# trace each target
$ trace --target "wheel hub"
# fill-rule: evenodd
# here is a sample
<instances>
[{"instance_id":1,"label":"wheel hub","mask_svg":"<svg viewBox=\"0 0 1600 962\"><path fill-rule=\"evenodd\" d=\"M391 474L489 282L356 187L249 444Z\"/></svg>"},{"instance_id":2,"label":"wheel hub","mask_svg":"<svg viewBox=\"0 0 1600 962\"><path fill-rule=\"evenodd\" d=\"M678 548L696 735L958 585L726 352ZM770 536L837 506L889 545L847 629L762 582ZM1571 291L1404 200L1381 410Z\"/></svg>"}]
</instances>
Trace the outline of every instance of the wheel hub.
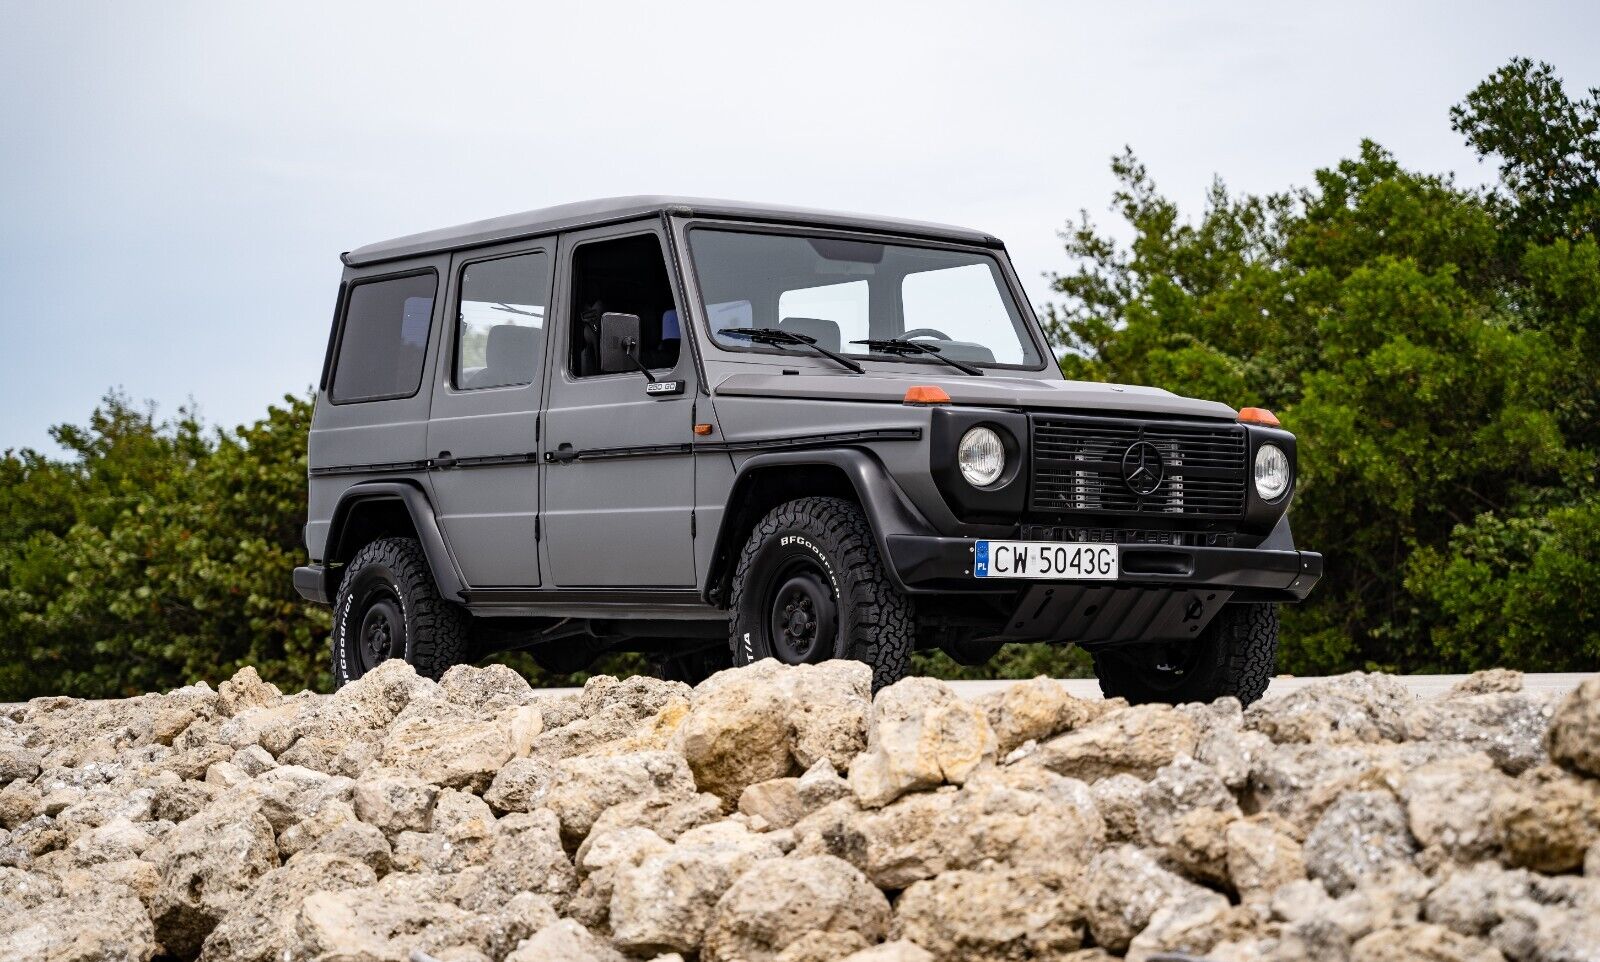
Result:
<instances>
[{"instance_id":1,"label":"wheel hub","mask_svg":"<svg viewBox=\"0 0 1600 962\"><path fill-rule=\"evenodd\" d=\"M392 597L381 596L371 601L363 616L359 632L359 643L357 647L363 672L370 670L378 664L401 653L395 649L402 647L404 635L403 621L399 607Z\"/></svg>"},{"instance_id":2,"label":"wheel hub","mask_svg":"<svg viewBox=\"0 0 1600 962\"><path fill-rule=\"evenodd\" d=\"M771 600L769 624L773 653L779 660L791 664L817 662L832 656L838 621L836 605L829 588L820 573L807 567L800 567L779 578Z\"/></svg>"}]
</instances>

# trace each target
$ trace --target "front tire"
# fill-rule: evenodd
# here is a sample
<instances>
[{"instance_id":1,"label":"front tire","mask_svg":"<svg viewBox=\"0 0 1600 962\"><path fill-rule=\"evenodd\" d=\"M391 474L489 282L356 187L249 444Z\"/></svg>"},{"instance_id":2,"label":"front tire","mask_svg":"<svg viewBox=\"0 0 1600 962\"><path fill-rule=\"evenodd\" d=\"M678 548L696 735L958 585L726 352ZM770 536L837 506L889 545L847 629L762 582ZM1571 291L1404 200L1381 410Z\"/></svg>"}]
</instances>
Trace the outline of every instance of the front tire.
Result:
<instances>
[{"instance_id":1,"label":"front tire","mask_svg":"<svg viewBox=\"0 0 1600 962\"><path fill-rule=\"evenodd\" d=\"M1246 706L1262 698L1274 671L1279 633L1277 605L1265 603L1226 604L1197 639L1166 644L1126 645L1094 652L1094 666L1105 697L1122 697L1135 704L1158 703L1208 702L1231 695Z\"/></svg>"},{"instance_id":2,"label":"front tire","mask_svg":"<svg viewBox=\"0 0 1600 962\"><path fill-rule=\"evenodd\" d=\"M363 546L347 565L335 605L331 649L335 687L342 687L390 658L403 658L421 675L436 679L466 656L469 616L463 609L441 597L418 541L408 538L384 538Z\"/></svg>"},{"instance_id":3,"label":"front tire","mask_svg":"<svg viewBox=\"0 0 1600 962\"><path fill-rule=\"evenodd\" d=\"M769 656L791 664L814 663L833 658L861 660L872 668L874 691L900 680L907 672L915 638L915 618L911 602L894 587L878 551L868 520L859 505L835 497L810 497L789 502L774 509L755 526L739 558L734 575L730 607L730 646L734 665L744 665Z\"/></svg>"}]
</instances>

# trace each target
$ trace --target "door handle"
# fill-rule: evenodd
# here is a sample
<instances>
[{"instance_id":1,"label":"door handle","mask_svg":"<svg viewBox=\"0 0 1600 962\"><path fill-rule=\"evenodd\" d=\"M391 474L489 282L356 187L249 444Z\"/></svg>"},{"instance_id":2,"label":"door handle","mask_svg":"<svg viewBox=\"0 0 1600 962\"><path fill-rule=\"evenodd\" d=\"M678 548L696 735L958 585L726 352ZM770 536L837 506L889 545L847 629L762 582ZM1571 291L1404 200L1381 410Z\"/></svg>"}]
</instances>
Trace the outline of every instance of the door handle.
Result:
<instances>
[{"instance_id":1,"label":"door handle","mask_svg":"<svg viewBox=\"0 0 1600 962\"><path fill-rule=\"evenodd\" d=\"M562 463L569 463L577 459L579 453L570 442L562 442L554 452L546 452L545 456L546 460Z\"/></svg>"},{"instance_id":2,"label":"door handle","mask_svg":"<svg viewBox=\"0 0 1600 962\"><path fill-rule=\"evenodd\" d=\"M450 451L440 451L436 457L431 460L430 467L441 469L454 468L457 464L457 460Z\"/></svg>"}]
</instances>

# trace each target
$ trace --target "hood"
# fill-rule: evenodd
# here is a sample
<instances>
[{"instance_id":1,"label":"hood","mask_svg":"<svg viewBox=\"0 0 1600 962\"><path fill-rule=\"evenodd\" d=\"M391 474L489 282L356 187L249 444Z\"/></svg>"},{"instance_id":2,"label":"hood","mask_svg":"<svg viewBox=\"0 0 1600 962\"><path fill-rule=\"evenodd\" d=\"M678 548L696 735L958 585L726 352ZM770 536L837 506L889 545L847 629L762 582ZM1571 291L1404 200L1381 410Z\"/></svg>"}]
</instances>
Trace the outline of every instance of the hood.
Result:
<instances>
[{"instance_id":1,"label":"hood","mask_svg":"<svg viewBox=\"0 0 1600 962\"><path fill-rule=\"evenodd\" d=\"M716 384L714 394L721 396L778 397L844 401L899 402L913 385L936 385L946 390L955 405L1112 412L1234 420L1238 412L1225 404L1180 396L1159 388L1093 382L1031 378L942 376L931 373L918 376L787 375L760 373L733 373Z\"/></svg>"}]
</instances>

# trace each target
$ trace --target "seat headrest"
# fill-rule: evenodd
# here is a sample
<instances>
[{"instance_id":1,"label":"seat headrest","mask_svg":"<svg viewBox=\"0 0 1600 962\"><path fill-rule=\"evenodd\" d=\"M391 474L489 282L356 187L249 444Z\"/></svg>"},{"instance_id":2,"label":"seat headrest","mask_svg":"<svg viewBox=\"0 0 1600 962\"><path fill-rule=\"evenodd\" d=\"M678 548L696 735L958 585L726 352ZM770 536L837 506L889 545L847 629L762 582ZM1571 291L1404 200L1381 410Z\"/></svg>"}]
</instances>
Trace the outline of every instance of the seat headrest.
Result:
<instances>
[{"instance_id":1,"label":"seat headrest","mask_svg":"<svg viewBox=\"0 0 1600 962\"><path fill-rule=\"evenodd\" d=\"M779 329L785 331L813 338L823 348L836 352L841 351L841 330L838 323L827 319L804 317L785 317L779 321Z\"/></svg>"},{"instance_id":2,"label":"seat headrest","mask_svg":"<svg viewBox=\"0 0 1600 962\"><path fill-rule=\"evenodd\" d=\"M681 328L678 313L675 309L669 309L662 314L662 331L661 336L662 340L681 339Z\"/></svg>"},{"instance_id":3,"label":"seat headrest","mask_svg":"<svg viewBox=\"0 0 1600 962\"><path fill-rule=\"evenodd\" d=\"M529 382L533 380L544 332L538 327L507 324L490 327L485 349L486 365L477 386L494 386Z\"/></svg>"}]
</instances>

